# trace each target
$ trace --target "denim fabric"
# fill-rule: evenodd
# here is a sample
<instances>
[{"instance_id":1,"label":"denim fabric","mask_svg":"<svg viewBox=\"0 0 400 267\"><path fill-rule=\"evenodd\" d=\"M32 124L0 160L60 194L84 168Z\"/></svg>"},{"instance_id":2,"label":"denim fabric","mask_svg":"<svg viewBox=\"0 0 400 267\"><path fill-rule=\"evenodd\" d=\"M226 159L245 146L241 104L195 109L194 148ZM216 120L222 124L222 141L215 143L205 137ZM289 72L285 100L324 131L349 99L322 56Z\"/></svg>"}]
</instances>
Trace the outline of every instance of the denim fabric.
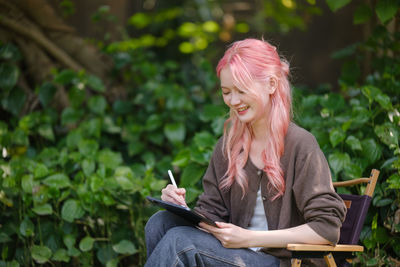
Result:
<instances>
[{"instance_id":1,"label":"denim fabric","mask_svg":"<svg viewBox=\"0 0 400 267\"><path fill-rule=\"evenodd\" d=\"M200 267L207 266L219 266L223 267L242 266L255 266L259 267L266 266L279 266L279 259L265 253L253 251L249 249L232 249L224 248L219 241L213 236L192 226L183 219L167 211L162 211L153 215L147 223L145 228L147 251L148 258L145 267L155 267L160 266L169 267L174 266L178 267L189 266L196 266Z\"/></svg>"}]
</instances>

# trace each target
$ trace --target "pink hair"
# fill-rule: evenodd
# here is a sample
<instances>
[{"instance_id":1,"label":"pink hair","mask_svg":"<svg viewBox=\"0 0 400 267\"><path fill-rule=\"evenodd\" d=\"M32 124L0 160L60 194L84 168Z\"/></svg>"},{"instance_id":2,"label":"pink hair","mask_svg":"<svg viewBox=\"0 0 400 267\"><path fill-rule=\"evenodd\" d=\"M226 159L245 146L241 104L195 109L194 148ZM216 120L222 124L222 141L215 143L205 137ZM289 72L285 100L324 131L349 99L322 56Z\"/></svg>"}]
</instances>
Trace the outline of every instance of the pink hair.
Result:
<instances>
[{"instance_id":1,"label":"pink hair","mask_svg":"<svg viewBox=\"0 0 400 267\"><path fill-rule=\"evenodd\" d=\"M284 140L291 118L291 88L288 80L289 70L289 66L287 62L281 59L276 51L276 48L265 41L254 39L246 39L232 44L219 62L217 68L217 75L220 77L221 70L226 67L230 67L234 80L234 85L252 96L258 101L260 101L264 109L260 115L266 117L268 131L266 134L268 138L262 154L262 158L264 165L264 170L268 177L270 184L275 189L276 193L273 200L283 195L285 188L284 173L280 164L280 159L284 151ZM227 190L236 181L241 188L244 196L248 187L247 176L243 169L248 159L249 155L250 147L253 136L253 131L250 123L242 123L234 112L230 111L230 116L225 123L224 128L223 150L228 160L228 168L223 181L220 186L222 190ZM262 92L254 83L261 83L265 89L270 82L270 78L274 78L277 82L275 91L270 96L269 103L267 107L267 92Z\"/></svg>"}]
</instances>

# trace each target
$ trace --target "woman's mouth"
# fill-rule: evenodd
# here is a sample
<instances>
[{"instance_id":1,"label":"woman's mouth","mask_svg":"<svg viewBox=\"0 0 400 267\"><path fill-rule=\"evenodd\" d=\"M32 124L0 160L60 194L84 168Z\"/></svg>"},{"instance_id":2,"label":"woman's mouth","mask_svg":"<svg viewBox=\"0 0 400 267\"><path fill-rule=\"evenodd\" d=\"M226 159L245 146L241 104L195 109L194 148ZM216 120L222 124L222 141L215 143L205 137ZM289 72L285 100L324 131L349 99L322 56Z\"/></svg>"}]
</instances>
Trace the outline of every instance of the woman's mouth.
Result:
<instances>
[{"instance_id":1,"label":"woman's mouth","mask_svg":"<svg viewBox=\"0 0 400 267\"><path fill-rule=\"evenodd\" d=\"M244 115L248 109L250 107L246 106L241 107L237 108L237 111L239 115Z\"/></svg>"}]
</instances>

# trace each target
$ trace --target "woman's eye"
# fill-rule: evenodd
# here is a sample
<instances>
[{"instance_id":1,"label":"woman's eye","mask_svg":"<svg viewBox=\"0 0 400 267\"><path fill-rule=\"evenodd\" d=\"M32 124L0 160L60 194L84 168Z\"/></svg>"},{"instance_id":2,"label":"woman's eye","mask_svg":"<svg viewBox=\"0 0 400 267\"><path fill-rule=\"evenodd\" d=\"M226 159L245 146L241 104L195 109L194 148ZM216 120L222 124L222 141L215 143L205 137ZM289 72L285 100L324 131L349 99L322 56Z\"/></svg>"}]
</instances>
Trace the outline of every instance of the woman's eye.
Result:
<instances>
[{"instance_id":1,"label":"woman's eye","mask_svg":"<svg viewBox=\"0 0 400 267\"><path fill-rule=\"evenodd\" d=\"M223 96L224 95L227 95L231 92L227 91L222 91Z\"/></svg>"}]
</instances>

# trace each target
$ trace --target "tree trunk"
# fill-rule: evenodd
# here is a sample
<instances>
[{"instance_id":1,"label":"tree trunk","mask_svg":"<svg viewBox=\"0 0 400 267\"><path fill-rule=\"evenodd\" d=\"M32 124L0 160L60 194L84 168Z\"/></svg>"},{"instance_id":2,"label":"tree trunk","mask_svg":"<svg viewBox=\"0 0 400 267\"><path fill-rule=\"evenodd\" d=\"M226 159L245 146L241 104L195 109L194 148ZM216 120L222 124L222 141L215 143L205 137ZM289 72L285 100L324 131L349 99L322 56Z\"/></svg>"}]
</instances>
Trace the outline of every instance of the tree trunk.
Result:
<instances>
[{"instance_id":1,"label":"tree trunk","mask_svg":"<svg viewBox=\"0 0 400 267\"><path fill-rule=\"evenodd\" d=\"M112 60L106 55L101 53L98 48L76 35L74 28L67 25L53 7L48 0L0 0L0 40L4 43L10 42L18 46L23 56L23 62L20 63L21 72L21 76L18 82L20 86L27 94L27 101L26 105L23 109L24 113L32 111L37 105L38 101L34 99L34 88L45 81L50 79L52 75L51 70L54 68L67 68L77 71L84 70L99 77L108 85L110 84L108 75L112 67ZM69 105L65 88L59 87L59 91L56 95L58 99L54 99L55 106L62 109ZM29 89L31 94L28 93Z\"/></svg>"}]
</instances>

